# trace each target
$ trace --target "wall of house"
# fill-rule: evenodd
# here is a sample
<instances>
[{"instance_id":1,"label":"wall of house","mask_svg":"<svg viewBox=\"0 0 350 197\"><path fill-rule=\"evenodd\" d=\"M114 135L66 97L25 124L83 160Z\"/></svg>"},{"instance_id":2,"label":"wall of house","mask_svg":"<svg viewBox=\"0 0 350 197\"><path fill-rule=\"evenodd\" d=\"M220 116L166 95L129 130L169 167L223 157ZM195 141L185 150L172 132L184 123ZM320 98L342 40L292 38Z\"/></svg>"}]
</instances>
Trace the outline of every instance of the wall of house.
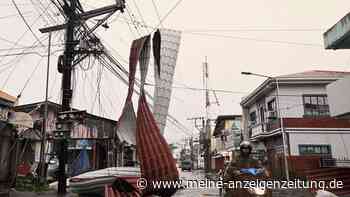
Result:
<instances>
[{"instance_id":1,"label":"wall of house","mask_svg":"<svg viewBox=\"0 0 350 197\"><path fill-rule=\"evenodd\" d=\"M280 86L279 95L279 100L280 112L282 117L297 118L302 118L304 114L303 98L302 94L327 94L326 86L322 85L284 85ZM255 111L257 115L257 124L250 127L252 131L253 136L261 133L264 127L263 124L269 121L268 116L268 108L267 106L269 102L276 98L276 90L274 89L268 93L262 98L261 98L255 103L248 108L249 114ZM258 107L262 102L260 101L264 101L265 106L265 110L264 115L265 120L261 121L260 113ZM250 120L249 115L247 120Z\"/></svg>"},{"instance_id":2,"label":"wall of house","mask_svg":"<svg viewBox=\"0 0 350 197\"><path fill-rule=\"evenodd\" d=\"M304 113L303 104L303 99L302 95L305 94L327 94L326 87L324 86L318 85L314 85L312 86L282 86L281 85L279 93L280 97L279 99L280 103L281 114L282 112L283 117L303 117ZM265 101L265 106L267 110L267 105L271 100L275 99L276 92L274 90L270 92L264 97ZM254 111L258 112L258 108L257 103L255 103L249 107L249 113L253 112ZM260 123L259 119L261 119L258 117L258 123ZM267 113L265 113L265 117L267 117ZM261 114L257 113L258 116Z\"/></svg>"},{"instance_id":3,"label":"wall of house","mask_svg":"<svg viewBox=\"0 0 350 197\"><path fill-rule=\"evenodd\" d=\"M349 89L350 83L350 77L346 77L348 78L341 79L334 82L328 85L327 88L328 98L330 106L330 110L331 116L339 116L350 112L350 102L349 104L350 97L350 93Z\"/></svg>"},{"instance_id":4,"label":"wall of house","mask_svg":"<svg viewBox=\"0 0 350 197\"><path fill-rule=\"evenodd\" d=\"M305 94L327 94L326 87L326 86L317 85L313 85L311 86L282 86L280 89L280 104L281 112L283 117L290 117L292 118L303 117L304 113L303 99L302 95ZM286 95L290 95L291 96L286 96Z\"/></svg>"},{"instance_id":5,"label":"wall of house","mask_svg":"<svg viewBox=\"0 0 350 197\"><path fill-rule=\"evenodd\" d=\"M289 133L290 145L290 151L291 155L299 155L299 150L298 145L303 144L309 144L320 145L322 144L327 145L331 145L331 150L333 159L334 158L343 158L345 157L349 159L350 157L350 130L345 134L334 133L323 131L322 131L318 133L311 133L307 131L300 131L304 133ZM335 131L338 132L340 131Z\"/></svg>"}]
</instances>

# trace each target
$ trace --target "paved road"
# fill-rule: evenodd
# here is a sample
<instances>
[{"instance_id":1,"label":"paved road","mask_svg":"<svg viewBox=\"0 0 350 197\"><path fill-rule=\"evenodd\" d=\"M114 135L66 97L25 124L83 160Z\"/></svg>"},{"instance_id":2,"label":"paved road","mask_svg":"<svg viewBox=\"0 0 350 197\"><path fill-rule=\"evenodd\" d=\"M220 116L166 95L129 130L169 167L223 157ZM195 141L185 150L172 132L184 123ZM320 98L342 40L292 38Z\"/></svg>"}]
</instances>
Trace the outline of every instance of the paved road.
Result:
<instances>
[{"instance_id":1,"label":"paved road","mask_svg":"<svg viewBox=\"0 0 350 197\"><path fill-rule=\"evenodd\" d=\"M196 187L192 187L178 191L174 196L175 197L191 197L210 196L219 196L219 191L216 187L215 189L215 185L210 186L212 187L204 187L200 188ZM207 184L205 185L213 184L213 182L209 182L208 178L207 180L203 171L184 172L180 170L180 178L183 180L198 180L202 181L202 184ZM206 181L208 182L203 182Z\"/></svg>"}]
</instances>

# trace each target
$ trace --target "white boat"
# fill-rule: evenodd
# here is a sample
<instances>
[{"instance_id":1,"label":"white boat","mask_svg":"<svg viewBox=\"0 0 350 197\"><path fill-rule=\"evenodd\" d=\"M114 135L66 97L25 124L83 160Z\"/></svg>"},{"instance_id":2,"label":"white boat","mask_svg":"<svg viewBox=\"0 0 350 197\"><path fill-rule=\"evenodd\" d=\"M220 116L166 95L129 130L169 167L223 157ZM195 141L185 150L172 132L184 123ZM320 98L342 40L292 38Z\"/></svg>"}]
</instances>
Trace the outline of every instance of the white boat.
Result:
<instances>
[{"instance_id":1,"label":"white boat","mask_svg":"<svg viewBox=\"0 0 350 197\"><path fill-rule=\"evenodd\" d=\"M132 167L113 167L109 168L99 170L92 171L78 175L69 179L69 185L71 192L76 193L83 196L103 196L104 194L105 185L111 185L117 178L121 178L133 185L135 187L137 180L141 175L140 168Z\"/></svg>"}]
</instances>

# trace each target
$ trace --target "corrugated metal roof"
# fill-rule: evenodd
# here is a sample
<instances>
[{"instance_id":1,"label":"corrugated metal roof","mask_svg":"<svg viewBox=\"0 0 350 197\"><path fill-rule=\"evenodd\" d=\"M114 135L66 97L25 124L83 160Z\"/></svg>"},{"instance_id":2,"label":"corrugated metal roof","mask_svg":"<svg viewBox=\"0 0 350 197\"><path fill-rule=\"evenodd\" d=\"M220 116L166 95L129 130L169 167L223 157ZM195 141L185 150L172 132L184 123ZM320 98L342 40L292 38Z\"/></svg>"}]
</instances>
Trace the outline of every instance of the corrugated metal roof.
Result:
<instances>
[{"instance_id":1,"label":"corrugated metal roof","mask_svg":"<svg viewBox=\"0 0 350 197\"><path fill-rule=\"evenodd\" d=\"M17 98L8 94L5 92L1 90L0 91L0 98L14 103L15 102Z\"/></svg>"}]
</instances>

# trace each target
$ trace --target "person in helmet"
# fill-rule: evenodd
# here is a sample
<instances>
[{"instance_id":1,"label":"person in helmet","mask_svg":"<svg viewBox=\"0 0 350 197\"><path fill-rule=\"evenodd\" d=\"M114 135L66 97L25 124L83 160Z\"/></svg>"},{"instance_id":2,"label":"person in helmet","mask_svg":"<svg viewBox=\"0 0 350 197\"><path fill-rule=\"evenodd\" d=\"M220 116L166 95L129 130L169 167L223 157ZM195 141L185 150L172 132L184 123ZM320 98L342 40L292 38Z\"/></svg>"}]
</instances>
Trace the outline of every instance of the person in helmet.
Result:
<instances>
[{"instance_id":1,"label":"person in helmet","mask_svg":"<svg viewBox=\"0 0 350 197\"><path fill-rule=\"evenodd\" d=\"M251 143L248 141L242 141L240 145L240 154L237 158L232 160L228 165L225 170L223 179L225 191L226 191L225 196L226 197L233 197L237 196L242 197L249 196L243 189L231 188L228 185L230 181L236 181L238 180L243 181L245 180L240 180L240 169L247 168L263 168L261 162L251 157L252 147Z\"/></svg>"}]
</instances>

